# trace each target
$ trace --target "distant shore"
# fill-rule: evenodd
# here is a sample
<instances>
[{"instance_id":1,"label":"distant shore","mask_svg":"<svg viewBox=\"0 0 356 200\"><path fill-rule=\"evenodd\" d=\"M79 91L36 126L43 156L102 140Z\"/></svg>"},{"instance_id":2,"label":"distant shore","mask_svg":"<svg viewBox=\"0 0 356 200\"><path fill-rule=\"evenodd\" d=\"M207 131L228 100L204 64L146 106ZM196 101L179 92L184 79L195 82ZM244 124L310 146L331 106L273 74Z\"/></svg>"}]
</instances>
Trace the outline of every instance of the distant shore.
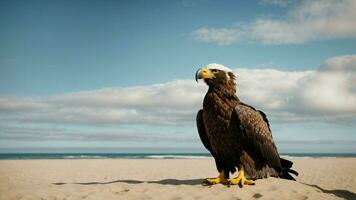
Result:
<instances>
[{"instance_id":1,"label":"distant shore","mask_svg":"<svg viewBox=\"0 0 356 200\"><path fill-rule=\"evenodd\" d=\"M213 158L208 158L182 159L44 159L10 160L0 160L0 199L8 200L15 199L219 199L352 199L356 199L356 158L315 158L311 159L299 158L291 158L294 163L293 168L300 173L296 182L273 178L257 180L255 186L246 186L242 188L235 186L227 187L222 185L204 186L200 184L205 177L212 177L217 175Z\"/></svg>"},{"instance_id":2,"label":"distant shore","mask_svg":"<svg viewBox=\"0 0 356 200\"><path fill-rule=\"evenodd\" d=\"M42 159L194 159L211 158L211 155L208 153L0 153L0 160L19 160ZM356 158L356 153L282 153L280 157L289 158Z\"/></svg>"}]
</instances>

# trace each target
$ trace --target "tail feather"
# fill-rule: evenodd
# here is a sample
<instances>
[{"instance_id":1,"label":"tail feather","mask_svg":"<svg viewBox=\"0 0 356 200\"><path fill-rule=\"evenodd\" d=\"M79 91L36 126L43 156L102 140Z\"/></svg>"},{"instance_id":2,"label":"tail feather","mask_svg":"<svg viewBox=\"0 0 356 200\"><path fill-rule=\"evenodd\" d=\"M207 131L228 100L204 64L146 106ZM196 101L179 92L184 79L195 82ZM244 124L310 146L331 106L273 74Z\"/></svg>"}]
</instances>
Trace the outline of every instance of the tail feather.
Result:
<instances>
[{"instance_id":1,"label":"tail feather","mask_svg":"<svg viewBox=\"0 0 356 200\"><path fill-rule=\"evenodd\" d=\"M291 169L288 169L288 172L293 174L297 176L300 174L296 171Z\"/></svg>"},{"instance_id":2,"label":"tail feather","mask_svg":"<svg viewBox=\"0 0 356 200\"><path fill-rule=\"evenodd\" d=\"M287 171L281 171L279 177L285 179L296 181L296 179L290 175Z\"/></svg>"},{"instance_id":3,"label":"tail feather","mask_svg":"<svg viewBox=\"0 0 356 200\"><path fill-rule=\"evenodd\" d=\"M281 165L280 174L280 178L288 179L289 180L294 180L295 182L295 178L290 175L293 174L297 176L298 176L298 172L297 172L294 170L290 168L293 166L293 162L290 161L282 158L280 158Z\"/></svg>"},{"instance_id":4,"label":"tail feather","mask_svg":"<svg viewBox=\"0 0 356 200\"><path fill-rule=\"evenodd\" d=\"M292 167L293 163L293 162L290 161L282 158L280 158L280 161L283 168L288 168L288 169Z\"/></svg>"}]
</instances>

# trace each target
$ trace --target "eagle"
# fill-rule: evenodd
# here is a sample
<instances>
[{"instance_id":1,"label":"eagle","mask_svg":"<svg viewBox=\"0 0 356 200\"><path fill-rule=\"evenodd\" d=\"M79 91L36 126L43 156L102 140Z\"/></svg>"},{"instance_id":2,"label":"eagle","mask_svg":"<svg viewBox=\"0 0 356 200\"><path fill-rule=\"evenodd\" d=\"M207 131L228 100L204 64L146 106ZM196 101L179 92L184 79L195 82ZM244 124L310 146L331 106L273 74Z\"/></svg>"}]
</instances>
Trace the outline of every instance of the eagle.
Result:
<instances>
[{"instance_id":1,"label":"eagle","mask_svg":"<svg viewBox=\"0 0 356 200\"><path fill-rule=\"evenodd\" d=\"M196 120L198 132L202 143L215 159L215 163L218 171L220 173L218 177L205 179L205 184L216 184L218 183L232 185L255 185L254 180L271 177L278 177L290 180L296 180L291 174L298 175L297 172L291 169L293 164L291 161L281 158L273 139L269 122L265 113L247 104L240 101L236 94L236 78L232 70L222 65L213 63L199 69L195 75L196 81L201 78L209 87L203 101L203 109L198 111ZM238 170L238 176L234 178L230 179L229 174L236 173L236 167Z\"/></svg>"}]
</instances>

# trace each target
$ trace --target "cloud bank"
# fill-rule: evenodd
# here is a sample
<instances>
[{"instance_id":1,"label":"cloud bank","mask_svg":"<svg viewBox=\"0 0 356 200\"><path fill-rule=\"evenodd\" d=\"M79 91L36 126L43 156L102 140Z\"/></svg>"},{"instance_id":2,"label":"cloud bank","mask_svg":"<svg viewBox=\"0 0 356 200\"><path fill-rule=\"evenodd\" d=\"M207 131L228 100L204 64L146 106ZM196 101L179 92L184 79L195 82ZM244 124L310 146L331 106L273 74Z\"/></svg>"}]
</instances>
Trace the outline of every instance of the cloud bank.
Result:
<instances>
[{"instance_id":1,"label":"cloud bank","mask_svg":"<svg viewBox=\"0 0 356 200\"><path fill-rule=\"evenodd\" d=\"M265 44L301 44L310 41L329 39L346 38L356 38L356 24L354 23L356 19L356 1L350 0L306 0L301 2L288 11L286 15L282 18L274 18L266 16L260 17L251 22L239 22L229 27L202 27L192 32L191 35L193 39L209 43L215 43L219 45L228 45L242 41L248 41L259 42ZM280 5L288 5L287 1L265 1L267 2Z\"/></svg>"},{"instance_id":2,"label":"cloud bank","mask_svg":"<svg viewBox=\"0 0 356 200\"><path fill-rule=\"evenodd\" d=\"M130 125L135 124L139 125L172 126L194 126L196 111L201 108L203 98L207 90L207 86L202 82L198 84L191 80L176 80L166 83L143 86L120 88L106 88L97 90L69 93L46 97L16 97L10 98L4 97L0 98L0 117L3 123L41 124L102 125ZM330 58L325 61L317 71L300 71L290 72L271 69L254 69L238 68L234 70L237 75L237 92L240 99L245 102L265 111L271 119L281 121L306 121L310 120L323 121L329 121L334 123L345 122L354 122L356 117L356 55L346 55Z\"/></svg>"}]
</instances>

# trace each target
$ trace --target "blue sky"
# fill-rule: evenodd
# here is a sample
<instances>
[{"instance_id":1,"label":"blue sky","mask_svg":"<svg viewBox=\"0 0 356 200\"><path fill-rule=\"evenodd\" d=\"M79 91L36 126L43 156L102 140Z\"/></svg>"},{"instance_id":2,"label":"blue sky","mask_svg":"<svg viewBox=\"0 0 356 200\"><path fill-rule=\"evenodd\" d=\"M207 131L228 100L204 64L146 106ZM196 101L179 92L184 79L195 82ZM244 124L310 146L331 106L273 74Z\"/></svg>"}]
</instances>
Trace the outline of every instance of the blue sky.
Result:
<instances>
[{"instance_id":1,"label":"blue sky","mask_svg":"<svg viewBox=\"0 0 356 200\"><path fill-rule=\"evenodd\" d=\"M197 84L192 82L196 68L212 63L220 63L233 69L238 75L238 95L246 102L266 111L272 123L272 131L282 151L347 152L356 152L355 145L356 92L354 79L356 72L356 17L353 11L356 6L354 1L311 1L277 0L245 1L215 1L211 0L191 1L142 1L0 1L0 134L0 145L5 149L64 148L87 148L94 151L100 148L134 149L143 148L168 148L182 150L204 151L195 128L194 115L200 107L206 88L203 83Z\"/></svg>"}]
</instances>

